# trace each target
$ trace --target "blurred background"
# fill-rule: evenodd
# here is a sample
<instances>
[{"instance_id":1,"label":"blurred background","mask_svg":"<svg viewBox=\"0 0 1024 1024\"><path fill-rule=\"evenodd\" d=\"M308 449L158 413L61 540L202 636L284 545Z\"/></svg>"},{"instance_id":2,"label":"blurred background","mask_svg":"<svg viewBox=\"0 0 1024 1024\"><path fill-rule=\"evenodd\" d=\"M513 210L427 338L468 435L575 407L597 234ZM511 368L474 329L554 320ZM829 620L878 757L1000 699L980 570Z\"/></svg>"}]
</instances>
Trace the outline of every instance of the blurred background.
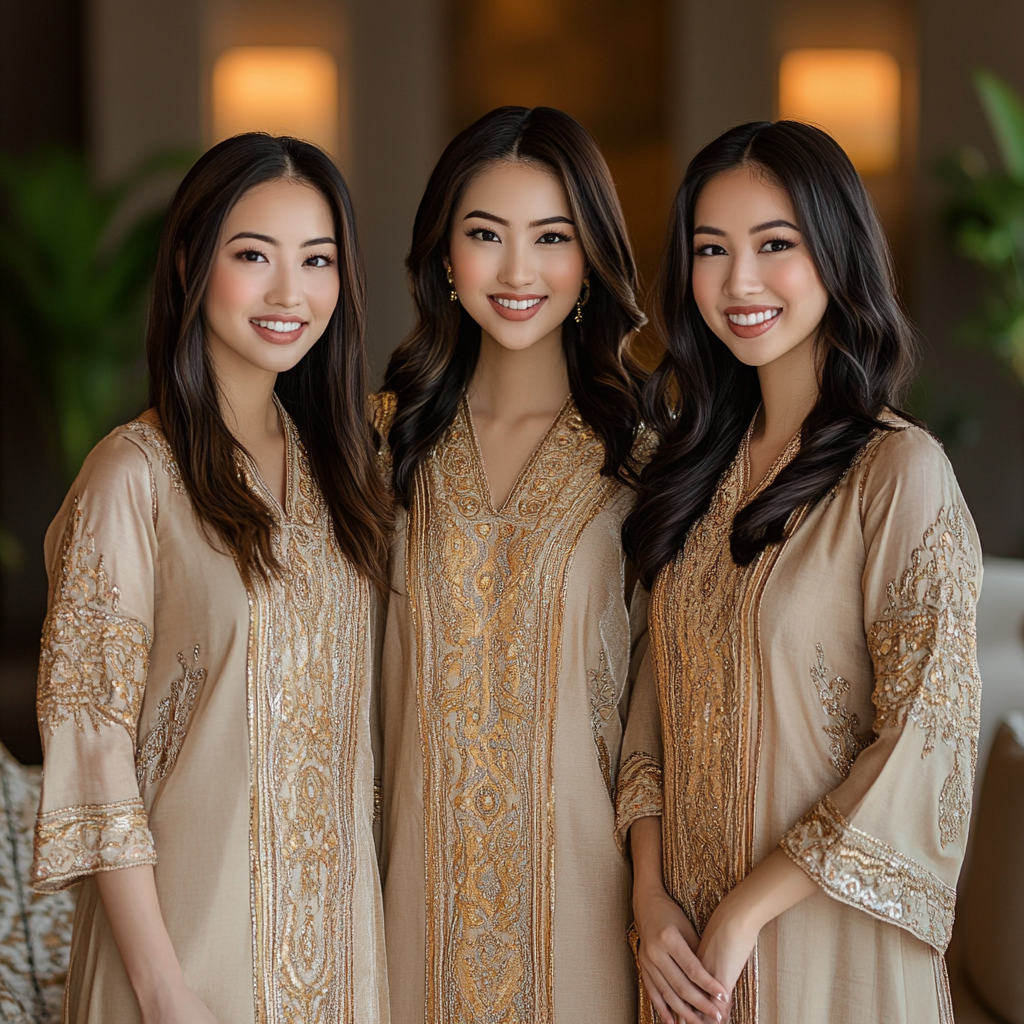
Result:
<instances>
[{"instance_id":1,"label":"blurred background","mask_svg":"<svg viewBox=\"0 0 1024 1024\"><path fill-rule=\"evenodd\" d=\"M1014 91L1024 89L1024 4L1016 0L399 0L187 0L158 4L124 0L7 0L0 7L0 333L0 738L24 764L40 760L33 705L36 650L47 597L41 539L84 455L98 437L142 408L141 334L152 249L163 203L192 158L213 142L248 128L287 132L317 141L337 157L354 192L370 288L372 362L376 379L412 320L403 267L414 210L431 165L454 133L497 104L554 105L571 112L596 136L614 173L646 283L656 269L669 202L688 159L721 130L744 120L792 116L818 123L838 137L863 175L891 240L903 295L926 340L912 407L945 443L984 542L987 583L980 626L986 691L979 781L992 735L1005 712L1024 708L1024 280L1024 111ZM657 340L648 332L640 341L647 359L657 358Z\"/></svg>"}]
</instances>

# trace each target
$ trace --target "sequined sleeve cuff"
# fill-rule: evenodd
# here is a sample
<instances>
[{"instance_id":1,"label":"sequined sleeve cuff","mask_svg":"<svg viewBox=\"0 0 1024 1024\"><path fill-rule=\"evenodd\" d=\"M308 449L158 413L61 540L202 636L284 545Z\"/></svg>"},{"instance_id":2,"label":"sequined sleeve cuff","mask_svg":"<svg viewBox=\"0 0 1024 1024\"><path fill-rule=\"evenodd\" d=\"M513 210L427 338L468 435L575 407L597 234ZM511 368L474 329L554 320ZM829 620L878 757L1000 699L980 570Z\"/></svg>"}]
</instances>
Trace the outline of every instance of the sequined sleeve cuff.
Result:
<instances>
[{"instance_id":1,"label":"sequined sleeve cuff","mask_svg":"<svg viewBox=\"0 0 1024 1024\"><path fill-rule=\"evenodd\" d=\"M33 889L42 893L56 892L72 884L84 876L103 871L156 863L157 859L145 809L141 799L136 798L112 804L75 806L41 814L37 819L35 831L35 852L32 874Z\"/></svg>"},{"instance_id":2,"label":"sequined sleeve cuff","mask_svg":"<svg viewBox=\"0 0 1024 1024\"><path fill-rule=\"evenodd\" d=\"M781 839L780 846L829 896L907 930L942 953L949 943L953 923L956 892L926 868L879 840L851 825L826 796Z\"/></svg>"},{"instance_id":3,"label":"sequined sleeve cuff","mask_svg":"<svg viewBox=\"0 0 1024 1024\"><path fill-rule=\"evenodd\" d=\"M636 819L643 817L661 817L663 804L662 785L663 776L660 762L652 755L642 752L635 752L628 757L620 769L616 797L616 820L615 837L620 849L624 850L628 830Z\"/></svg>"}]
</instances>

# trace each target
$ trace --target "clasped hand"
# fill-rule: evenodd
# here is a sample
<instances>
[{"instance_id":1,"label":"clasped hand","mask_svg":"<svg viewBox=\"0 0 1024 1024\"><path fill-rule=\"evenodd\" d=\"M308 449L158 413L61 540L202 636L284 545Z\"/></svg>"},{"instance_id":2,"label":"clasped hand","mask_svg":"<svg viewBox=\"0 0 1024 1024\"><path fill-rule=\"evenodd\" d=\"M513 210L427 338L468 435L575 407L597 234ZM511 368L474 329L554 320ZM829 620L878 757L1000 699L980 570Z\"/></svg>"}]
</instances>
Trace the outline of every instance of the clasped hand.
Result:
<instances>
[{"instance_id":1,"label":"clasped hand","mask_svg":"<svg viewBox=\"0 0 1024 1024\"><path fill-rule=\"evenodd\" d=\"M639 960L644 984L655 1010L665 1024L703 1024L729 1021L733 989L757 941L757 931L742 926L739 915L732 912L728 898L715 910L700 940L692 924L678 905L662 887L635 897L634 904L639 940Z\"/></svg>"}]
</instances>

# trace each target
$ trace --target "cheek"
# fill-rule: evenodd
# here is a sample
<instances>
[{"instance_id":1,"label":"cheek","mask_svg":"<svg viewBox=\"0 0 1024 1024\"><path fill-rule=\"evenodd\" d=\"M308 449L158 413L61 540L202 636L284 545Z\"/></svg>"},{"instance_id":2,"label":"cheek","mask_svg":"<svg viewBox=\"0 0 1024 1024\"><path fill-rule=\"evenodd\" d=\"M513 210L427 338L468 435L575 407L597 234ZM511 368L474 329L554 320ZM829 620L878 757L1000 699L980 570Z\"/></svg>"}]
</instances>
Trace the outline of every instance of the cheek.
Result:
<instances>
[{"instance_id":1,"label":"cheek","mask_svg":"<svg viewBox=\"0 0 1024 1024\"><path fill-rule=\"evenodd\" d=\"M311 311L318 319L325 320L329 319L337 306L340 293L340 276L336 269L329 273L322 272L315 275L306 290L306 295Z\"/></svg>"},{"instance_id":2,"label":"cheek","mask_svg":"<svg viewBox=\"0 0 1024 1024\"><path fill-rule=\"evenodd\" d=\"M499 258L497 245L468 244L468 240L460 237L452 240L449 256L453 275L465 290L482 283L492 281L496 270L496 265Z\"/></svg>"},{"instance_id":3,"label":"cheek","mask_svg":"<svg viewBox=\"0 0 1024 1024\"><path fill-rule=\"evenodd\" d=\"M245 313L254 303L259 301L262 289L256 274L251 273L252 268L242 268L236 264L217 262L212 267L207 287L204 304L207 314L215 319L221 316L229 316L239 313Z\"/></svg>"},{"instance_id":4,"label":"cheek","mask_svg":"<svg viewBox=\"0 0 1024 1024\"><path fill-rule=\"evenodd\" d=\"M816 315L820 318L827 303L827 293L813 265L804 260L781 263L775 270L770 282L766 280L766 284L782 298L789 303L806 311L808 315Z\"/></svg>"},{"instance_id":5,"label":"cheek","mask_svg":"<svg viewBox=\"0 0 1024 1024\"><path fill-rule=\"evenodd\" d=\"M711 324L713 318L711 314L717 307L717 301L721 291L720 275L716 270L715 265L709 261L694 261L691 277L691 284L695 300L699 310L706 321Z\"/></svg>"},{"instance_id":6,"label":"cheek","mask_svg":"<svg viewBox=\"0 0 1024 1024\"><path fill-rule=\"evenodd\" d=\"M562 252L557 252L558 246L551 246L555 251L550 254L545 262L544 277L553 291L572 293L573 299L581 293L584 274L584 262L582 254L578 248L566 249Z\"/></svg>"}]
</instances>

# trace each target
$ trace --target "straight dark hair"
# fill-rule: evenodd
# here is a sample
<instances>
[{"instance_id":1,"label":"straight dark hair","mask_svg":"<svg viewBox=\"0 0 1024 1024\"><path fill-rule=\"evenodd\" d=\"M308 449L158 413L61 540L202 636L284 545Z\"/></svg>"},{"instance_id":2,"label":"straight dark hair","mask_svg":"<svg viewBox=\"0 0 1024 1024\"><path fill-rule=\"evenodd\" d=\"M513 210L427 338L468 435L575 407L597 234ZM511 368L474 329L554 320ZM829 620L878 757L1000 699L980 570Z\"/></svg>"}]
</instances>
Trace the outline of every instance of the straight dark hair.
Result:
<instances>
[{"instance_id":1,"label":"straight dark hair","mask_svg":"<svg viewBox=\"0 0 1024 1024\"><path fill-rule=\"evenodd\" d=\"M803 424L800 453L756 499L736 514L731 535L731 552L736 564L747 565L767 546L783 540L793 511L816 504L836 485L875 430L891 428L880 417L887 408L916 423L898 408L901 396L912 375L916 334L896 295L893 267L887 243L864 185L843 150L825 132L797 121L752 122L731 129L704 148L691 162L676 196L658 280L661 333L668 352L649 380L644 395L645 414L663 441L642 475L637 504L623 525L624 546L646 586L652 587L660 569L682 549L691 526L708 510L717 484L731 462L762 398L756 369L740 362L707 326L696 305L691 282L695 206L703 190L716 175L748 165L789 194L806 245L829 297L816 342L820 396Z\"/></svg>"},{"instance_id":2,"label":"straight dark hair","mask_svg":"<svg viewBox=\"0 0 1024 1024\"><path fill-rule=\"evenodd\" d=\"M387 560L393 510L379 469L367 401L367 372L364 347L365 288L349 190L331 158L317 147L293 138L251 132L223 141L200 158L185 177L171 201L159 249L147 339L151 405L155 408L196 514L234 557L246 582L280 570L270 542L275 521L267 505L249 489L235 467L242 449L221 416L217 382L206 347L203 302L223 223L241 196L257 185L286 178L303 183L319 191L331 209L339 255L340 296L324 334L296 366L278 376L275 391L299 431L312 472L330 512L339 547L363 574L382 590L387 588Z\"/></svg>"},{"instance_id":3,"label":"straight dark hair","mask_svg":"<svg viewBox=\"0 0 1024 1024\"><path fill-rule=\"evenodd\" d=\"M576 120L558 109L507 106L495 109L461 132L446 148L431 175L417 211L407 265L418 318L412 333L391 355L384 387L397 393L397 411L389 435L394 467L394 489L397 499L407 503L415 468L450 424L473 373L479 355L481 328L458 303L450 302L445 268L453 217L470 182L488 166L515 160L551 169L565 189L587 265L591 290L582 325L575 322L575 308L563 323L563 341L572 396L583 419L602 437L606 455L602 473L629 473L628 459L640 418L640 389L646 374L628 350L628 338L647 321L636 303L637 273L617 194L607 164L592 138Z\"/></svg>"}]
</instances>

